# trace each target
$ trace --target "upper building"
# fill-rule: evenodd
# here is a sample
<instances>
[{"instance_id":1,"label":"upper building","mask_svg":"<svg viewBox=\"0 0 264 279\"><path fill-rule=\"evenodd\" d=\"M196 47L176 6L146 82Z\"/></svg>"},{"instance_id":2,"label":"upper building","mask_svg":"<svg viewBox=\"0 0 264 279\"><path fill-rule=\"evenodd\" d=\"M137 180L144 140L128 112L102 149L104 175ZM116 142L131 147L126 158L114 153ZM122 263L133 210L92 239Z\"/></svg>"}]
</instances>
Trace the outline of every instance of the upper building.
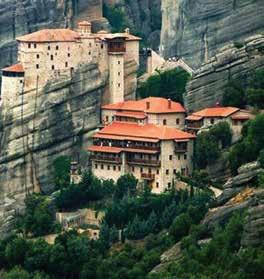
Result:
<instances>
[{"instance_id":1,"label":"upper building","mask_svg":"<svg viewBox=\"0 0 264 279\"><path fill-rule=\"evenodd\" d=\"M94 144L87 149L91 152L92 169L93 173L101 179L106 179L111 178L116 181L120 176L129 173L133 174L137 178L139 182L146 182L151 188L153 193L160 193L167 189L171 188L176 182L176 172L186 176L191 174L193 168L192 163L194 135L172 128L165 126L160 126L153 124L142 124L127 122L113 122L94 135Z\"/></svg>"},{"instance_id":2,"label":"upper building","mask_svg":"<svg viewBox=\"0 0 264 279\"><path fill-rule=\"evenodd\" d=\"M202 110L195 112L187 117L186 118L187 129L188 131L196 134L200 129L207 128L221 121L227 121L232 129L234 135L233 140L236 140L240 136L242 127L245 122L254 117L250 111L233 107L212 107L210 108L206 108Z\"/></svg>"},{"instance_id":3,"label":"upper building","mask_svg":"<svg viewBox=\"0 0 264 279\"><path fill-rule=\"evenodd\" d=\"M138 65L139 61L139 42L140 38L130 34L128 28L125 33L110 34L105 31L101 31L97 33L92 33L90 22L83 21L78 24L78 28L76 31L68 29L45 29L22 36L17 38L18 46L18 64L9 67L2 70L2 85L1 92L4 106L8 106L10 99L16 99L19 94L35 88L41 88L49 81L63 77L71 77L81 64L98 63L99 70L103 73L108 71L109 75L109 88L107 94L107 103L124 101L124 63L128 60L134 60Z\"/></svg>"},{"instance_id":4,"label":"upper building","mask_svg":"<svg viewBox=\"0 0 264 279\"><path fill-rule=\"evenodd\" d=\"M185 124L185 118L186 112L184 107L179 103L172 101L168 99L156 97L149 97L144 99L136 101L129 101L116 103L102 106L101 113L101 121L103 125L107 125L114 121L132 122L140 124L152 124L178 128L179 129L183 129Z\"/></svg>"}]
</instances>

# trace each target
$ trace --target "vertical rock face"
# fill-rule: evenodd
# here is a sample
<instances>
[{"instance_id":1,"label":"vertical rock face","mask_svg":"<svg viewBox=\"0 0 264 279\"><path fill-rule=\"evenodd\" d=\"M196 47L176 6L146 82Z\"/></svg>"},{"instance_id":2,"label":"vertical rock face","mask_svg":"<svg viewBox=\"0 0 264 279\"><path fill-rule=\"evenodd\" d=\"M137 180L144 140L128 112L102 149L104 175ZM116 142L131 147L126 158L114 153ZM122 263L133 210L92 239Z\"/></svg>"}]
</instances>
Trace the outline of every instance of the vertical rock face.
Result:
<instances>
[{"instance_id":1,"label":"vertical rock face","mask_svg":"<svg viewBox=\"0 0 264 279\"><path fill-rule=\"evenodd\" d=\"M12 222L15 210L23 208L23 202L26 192L34 190L48 191L55 185L52 185L52 164L55 158L61 155L85 156L83 151L91 139L91 134L96 128L100 120L100 109L102 92L103 92L106 80L102 78L96 64L91 64L79 68L71 79L67 78L58 80L54 80L43 88L26 92L17 99L13 107L8 114L2 115L1 123L0 142L0 221L0 232L7 231Z\"/></svg>"},{"instance_id":2,"label":"vertical rock face","mask_svg":"<svg viewBox=\"0 0 264 279\"><path fill-rule=\"evenodd\" d=\"M135 27L135 30L139 32L143 36L144 36L149 47L157 50L160 42L161 17L161 0L104 0L104 4L113 6L116 5L123 7L125 14L131 25Z\"/></svg>"},{"instance_id":3,"label":"vertical rock face","mask_svg":"<svg viewBox=\"0 0 264 279\"><path fill-rule=\"evenodd\" d=\"M250 36L261 32L264 28L263 20L264 8L264 0L216 0L218 1L206 0L201 1L193 0L162 0L162 15L161 48L162 54L166 57L179 56L184 58L192 67L196 68L218 52L218 50L231 41L241 41Z\"/></svg>"},{"instance_id":4,"label":"vertical rock face","mask_svg":"<svg viewBox=\"0 0 264 279\"><path fill-rule=\"evenodd\" d=\"M102 0L41 0L36 1L20 0L0 0L0 68L6 65L9 65L14 63L16 59L16 49L15 38L19 36L45 28L73 27L75 20L79 18L88 18L91 20L97 19L102 17Z\"/></svg>"},{"instance_id":5,"label":"vertical rock face","mask_svg":"<svg viewBox=\"0 0 264 279\"><path fill-rule=\"evenodd\" d=\"M244 45L239 46L239 48L232 45L228 45L221 50L198 70L196 72L188 84L184 98L186 108L190 111L196 111L206 107L214 106L217 102L221 103L225 88L229 80L239 78L245 81L245 79L251 71L264 68L264 36L262 35L251 37L245 40Z\"/></svg>"}]
</instances>

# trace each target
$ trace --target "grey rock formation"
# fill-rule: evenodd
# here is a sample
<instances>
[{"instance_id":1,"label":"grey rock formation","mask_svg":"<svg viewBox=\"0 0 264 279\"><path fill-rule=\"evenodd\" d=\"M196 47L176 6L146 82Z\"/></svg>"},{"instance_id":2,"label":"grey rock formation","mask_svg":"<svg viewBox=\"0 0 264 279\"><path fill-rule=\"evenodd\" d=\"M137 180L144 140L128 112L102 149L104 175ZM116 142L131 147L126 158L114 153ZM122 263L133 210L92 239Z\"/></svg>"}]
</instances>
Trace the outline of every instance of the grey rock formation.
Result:
<instances>
[{"instance_id":1,"label":"grey rock formation","mask_svg":"<svg viewBox=\"0 0 264 279\"><path fill-rule=\"evenodd\" d=\"M264 190L260 190L253 206L248 210L245 224L241 242L243 248L244 247L251 247L253 246L258 247L258 246L263 244L264 238Z\"/></svg>"},{"instance_id":2,"label":"grey rock formation","mask_svg":"<svg viewBox=\"0 0 264 279\"><path fill-rule=\"evenodd\" d=\"M0 213L0 233L8 231L12 223L13 218L16 211L23 210L23 203L26 193L39 190L46 192L53 188L52 181L52 164L55 158L61 155L71 155L75 157L81 157L87 144L91 141L91 135L99 123L100 119L100 109L102 94L107 79L101 76L96 64L91 64L80 67L76 72L72 78L62 78L53 81L37 91L33 90L25 93L19 98L9 114L2 119L2 130L0 134Z\"/></svg>"},{"instance_id":3,"label":"grey rock formation","mask_svg":"<svg viewBox=\"0 0 264 279\"><path fill-rule=\"evenodd\" d=\"M147 45L153 49L158 49L160 41L161 19L161 0L104 0L105 4L114 6L115 5L122 7L129 22L131 27L133 26L134 31L138 32L144 38L147 43Z\"/></svg>"},{"instance_id":4,"label":"grey rock formation","mask_svg":"<svg viewBox=\"0 0 264 279\"><path fill-rule=\"evenodd\" d=\"M264 35L256 35L258 36L251 37L244 41L243 47L239 48L233 44L227 45L222 49L207 63L203 65L200 69L196 71L191 80L188 84L184 98L186 107L190 111L195 111L207 107L214 106L217 102L221 103L226 84L231 79L243 78L247 77L250 71L259 69L264 67Z\"/></svg>"},{"instance_id":5,"label":"grey rock formation","mask_svg":"<svg viewBox=\"0 0 264 279\"><path fill-rule=\"evenodd\" d=\"M91 21L96 19L99 20L102 16L102 0L44 0L40 1L16 0L0 0L0 69L4 66L13 64L16 60L16 49L15 38L21 35L39 30L45 28L74 27L76 24L76 20L89 18Z\"/></svg>"},{"instance_id":6,"label":"grey rock formation","mask_svg":"<svg viewBox=\"0 0 264 279\"><path fill-rule=\"evenodd\" d=\"M249 163L242 166L238 169L238 175L235 176L230 178L223 186L223 190L222 194L218 197L216 201L217 205L221 206L222 205L242 191L246 187L250 186L252 181L256 179L259 174L263 171L260 166L258 162L251 162L253 163Z\"/></svg>"},{"instance_id":7,"label":"grey rock formation","mask_svg":"<svg viewBox=\"0 0 264 279\"><path fill-rule=\"evenodd\" d=\"M209 0L162 0L162 19L161 46L162 54L166 57L179 56L184 58L192 67L197 68L218 52L223 46L233 41L242 41L247 37L260 33L264 28L263 18L264 10L264 0L219 0L215 1Z\"/></svg>"}]
</instances>

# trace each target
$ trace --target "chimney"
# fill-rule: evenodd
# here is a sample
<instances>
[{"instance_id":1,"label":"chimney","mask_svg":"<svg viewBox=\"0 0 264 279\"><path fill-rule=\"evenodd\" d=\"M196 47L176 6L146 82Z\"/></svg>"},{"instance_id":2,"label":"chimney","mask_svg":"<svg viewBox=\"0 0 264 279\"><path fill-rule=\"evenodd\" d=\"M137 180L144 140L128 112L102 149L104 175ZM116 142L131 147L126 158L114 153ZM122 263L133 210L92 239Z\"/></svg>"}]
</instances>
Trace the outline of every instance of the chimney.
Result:
<instances>
[{"instance_id":1,"label":"chimney","mask_svg":"<svg viewBox=\"0 0 264 279\"><path fill-rule=\"evenodd\" d=\"M125 29L125 33L130 34L130 30L131 29L127 28Z\"/></svg>"},{"instance_id":2,"label":"chimney","mask_svg":"<svg viewBox=\"0 0 264 279\"><path fill-rule=\"evenodd\" d=\"M168 99L168 108L171 109L172 102L171 99Z\"/></svg>"},{"instance_id":3,"label":"chimney","mask_svg":"<svg viewBox=\"0 0 264 279\"><path fill-rule=\"evenodd\" d=\"M216 102L215 107L220 107L220 102Z\"/></svg>"},{"instance_id":4,"label":"chimney","mask_svg":"<svg viewBox=\"0 0 264 279\"><path fill-rule=\"evenodd\" d=\"M146 103L146 108L147 110L150 109L150 102L148 100Z\"/></svg>"}]
</instances>

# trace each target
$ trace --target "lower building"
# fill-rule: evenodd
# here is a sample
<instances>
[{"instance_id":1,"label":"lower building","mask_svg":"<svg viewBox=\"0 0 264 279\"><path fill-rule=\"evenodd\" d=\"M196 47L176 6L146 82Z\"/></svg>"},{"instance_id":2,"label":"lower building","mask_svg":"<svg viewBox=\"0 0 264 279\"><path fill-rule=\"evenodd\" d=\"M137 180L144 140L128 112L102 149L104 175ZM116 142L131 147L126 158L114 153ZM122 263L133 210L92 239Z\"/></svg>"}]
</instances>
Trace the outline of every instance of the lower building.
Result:
<instances>
[{"instance_id":1,"label":"lower building","mask_svg":"<svg viewBox=\"0 0 264 279\"><path fill-rule=\"evenodd\" d=\"M176 172L186 176L191 175L193 168L193 144L195 136L189 133L173 128L151 124L141 124L125 122L114 122L107 126L94 135L93 140L93 145L88 148L91 154L92 170L95 176L101 179L112 179L115 181L122 175L130 173L134 175L140 183L147 183L151 188L153 193L160 193L172 187L176 182Z\"/></svg>"}]
</instances>

